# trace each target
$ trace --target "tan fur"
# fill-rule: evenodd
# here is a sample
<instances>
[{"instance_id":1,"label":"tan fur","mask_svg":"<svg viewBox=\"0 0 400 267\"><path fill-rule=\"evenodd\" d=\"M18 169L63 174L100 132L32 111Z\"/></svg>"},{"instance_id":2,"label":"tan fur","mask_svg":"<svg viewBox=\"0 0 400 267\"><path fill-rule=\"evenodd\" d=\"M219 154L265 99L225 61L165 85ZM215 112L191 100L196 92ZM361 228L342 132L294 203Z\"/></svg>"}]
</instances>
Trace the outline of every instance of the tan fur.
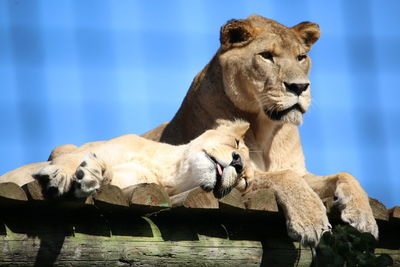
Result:
<instances>
[{"instance_id":1,"label":"tan fur","mask_svg":"<svg viewBox=\"0 0 400 267\"><path fill-rule=\"evenodd\" d=\"M326 176L316 176L306 170L303 153L297 126L302 123L303 115L311 103L310 87L297 95L283 84L304 84L309 83L308 75L312 61L306 54L320 37L319 25L309 22L303 22L291 28L257 15L253 15L244 20L232 20L222 27L220 36L221 46L210 62L195 78L179 110L171 122L163 124L142 136L150 139L176 145L186 144L215 126L218 119L232 120L238 118L250 122L250 128L245 135L245 142L250 150L251 163L257 169L252 190L268 187L275 191L280 206L284 209L290 236L299 239L305 244L316 245L322 233L330 227L321 198L334 195L342 212L342 219L362 231L370 232L377 238L378 229L368 202L368 196L353 176L347 173L342 173ZM156 158L163 164L169 162ZM59 149L57 155L61 155L63 149ZM51 157L52 161L59 159Z\"/></svg>"},{"instance_id":2,"label":"tan fur","mask_svg":"<svg viewBox=\"0 0 400 267\"><path fill-rule=\"evenodd\" d=\"M278 201L286 212L288 231L291 236L301 239L306 244L316 245L322 233L330 228L325 209L320 198L335 195L342 209L342 219L362 231L370 232L377 238L378 229L368 202L368 196L351 174L343 173L327 176L317 176L307 172L297 126L302 123L303 114L311 104L310 85L299 96L283 84L306 84L310 82L308 77L311 61L307 53L320 36L319 25L309 22L303 22L291 28L257 15L253 15L244 20L231 20L221 28L221 46L210 62L195 78L180 108L172 121L144 134L147 138L173 144L184 144L195 138L215 124L216 119L221 118L225 119L240 118L250 122L250 128L245 137L245 141L250 150L251 159L258 170L253 185L253 189L264 187L272 188L276 193Z\"/></svg>"},{"instance_id":3,"label":"tan fur","mask_svg":"<svg viewBox=\"0 0 400 267\"><path fill-rule=\"evenodd\" d=\"M44 187L44 192L47 197L58 197L72 192L77 197L84 197L93 194L106 184L112 184L123 188L140 183L156 183L164 187L171 196L200 186L207 191L214 190L215 197L224 197L235 185L240 185L240 189L245 190L253 175L253 169L249 163L249 150L244 144L243 137L249 126L248 122L238 121L233 122L220 120L216 129L208 130L187 145L175 146L152 141L136 135L125 135L107 141L88 143L71 151L70 146L49 163L38 163L27 165L1 177L0 182L12 179L23 174L26 180L13 181L23 185L31 180L32 174ZM220 167L221 175L217 175L218 170L217 165ZM242 170L237 169L239 164ZM58 151L63 151L61 146Z\"/></svg>"}]
</instances>

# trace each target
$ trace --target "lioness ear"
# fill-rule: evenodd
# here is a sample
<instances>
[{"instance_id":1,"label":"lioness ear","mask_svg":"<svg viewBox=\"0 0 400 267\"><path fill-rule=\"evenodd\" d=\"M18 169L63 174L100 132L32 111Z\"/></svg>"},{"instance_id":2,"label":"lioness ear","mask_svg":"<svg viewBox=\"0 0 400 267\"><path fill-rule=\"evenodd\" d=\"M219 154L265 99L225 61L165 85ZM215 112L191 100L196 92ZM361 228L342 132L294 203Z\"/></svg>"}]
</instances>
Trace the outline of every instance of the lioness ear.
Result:
<instances>
[{"instance_id":1,"label":"lioness ear","mask_svg":"<svg viewBox=\"0 0 400 267\"><path fill-rule=\"evenodd\" d=\"M221 47L225 50L234 47L244 46L254 39L255 29L251 26L249 22L245 20L237 20L233 19L233 20L228 21L225 25L221 27L220 34L220 39Z\"/></svg>"},{"instance_id":2,"label":"lioness ear","mask_svg":"<svg viewBox=\"0 0 400 267\"><path fill-rule=\"evenodd\" d=\"M310 49L313 44L319 39L320 35L320 29L318 25L318 24L310 22L302 22L298 24L292 27L292 28L301 38L306 46Z\"/></svg>"}]
</instances>

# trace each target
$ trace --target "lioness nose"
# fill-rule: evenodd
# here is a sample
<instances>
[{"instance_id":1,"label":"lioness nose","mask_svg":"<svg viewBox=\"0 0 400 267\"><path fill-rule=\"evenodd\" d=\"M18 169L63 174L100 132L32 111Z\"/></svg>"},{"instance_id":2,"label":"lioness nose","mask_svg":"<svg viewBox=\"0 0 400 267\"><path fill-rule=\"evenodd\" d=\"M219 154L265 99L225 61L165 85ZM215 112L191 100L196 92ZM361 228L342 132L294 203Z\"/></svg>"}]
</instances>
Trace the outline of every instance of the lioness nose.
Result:
<instances>
[{"instance_id":1,"label":"lioness nose","mask_svg":"<svg viewBox=\"0 0 400 267\"><path fill-rule=\"evenodd\" d=\"M298 96L299 96L308 88L309 84L310 83L288 83L284 82L284 84L286 88L289 92L293 92L294 93Z\"/></svg>"},{"instance_id":2,"label":"lioness nose","mask_svg":"<svg viewBox=\"0 0 400 267\"><path fill-rule=\"evenodd\" d=\"M237 173L240 173L243 169L243 163L241 157L238 153L234 152L232 154L233 161L229 164L234 167Z\"/></svg>"}]
</instances>

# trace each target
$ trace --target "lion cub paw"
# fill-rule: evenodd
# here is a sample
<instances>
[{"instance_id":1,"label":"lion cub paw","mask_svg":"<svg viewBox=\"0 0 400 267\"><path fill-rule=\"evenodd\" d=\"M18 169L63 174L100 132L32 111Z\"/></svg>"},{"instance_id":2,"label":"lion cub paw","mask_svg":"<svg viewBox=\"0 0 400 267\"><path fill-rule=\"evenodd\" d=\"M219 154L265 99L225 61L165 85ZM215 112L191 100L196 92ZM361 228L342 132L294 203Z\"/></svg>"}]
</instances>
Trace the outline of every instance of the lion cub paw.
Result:
<instances>
[{"instance_id":1,"label":"lion cub paw","mask_svg":"<svg viewBox=\"0 0 400 267\"><path fill-rule=\"evenodd\" d=\"M66 193L70 190L71 186L72 177L71 177L60 167L56 165L49 165L36 170L32 175L39 183L42 187L43 191L43 194L45 198L53 199L58 198Z\"/></svg>"},{"instance_id":2,"label":"lion cub paw","mask_svg":"<svg viewBox=\"0 0 400 267\"><path fill-rule=\"evenodd\" d=\"M104 184L111 179L110 174L106 169L104 162L99 159L94 153L89 153L81 163L77 169L74 175L74 186L73 193L75 197L82 198L87 197L91 195L96 193L101 187Z\"/></svg>"}]
</instances>

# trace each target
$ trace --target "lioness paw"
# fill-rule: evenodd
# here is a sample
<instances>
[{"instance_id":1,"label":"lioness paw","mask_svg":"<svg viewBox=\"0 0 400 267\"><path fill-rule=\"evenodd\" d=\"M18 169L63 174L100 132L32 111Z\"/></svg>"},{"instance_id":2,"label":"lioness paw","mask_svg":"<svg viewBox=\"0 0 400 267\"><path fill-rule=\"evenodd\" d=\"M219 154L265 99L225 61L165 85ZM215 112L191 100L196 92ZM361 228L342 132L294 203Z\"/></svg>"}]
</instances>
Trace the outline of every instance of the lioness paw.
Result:
<instances>
[{"instance_id":1,"label":"lioness paw","mask_svg":"<svg viewBox=\"0 0 400 267\"><path fill-rule=\"evenodd\" d=\"M297 180L296 189L294 190L290 187L285 189L284 192L276 191L277 200L282 206L285 212L288 235L293 238L301 242L303 245L308 246L316 247L323 233L327 231L330 231L331 227L327 216L326 209L322 201L316 193L301 180Z\"/></svg>"},{"instance_id":2,"label":"lioness paw","mask_svg":"<svg viewBox=\"0 0 400 267\"><path fill-rule=\"evenodd\" d=\"M308 246L316 247L318 244L321 237L324 232L331 230L331 226L326 215L323 215L319 218L306 219L304 218L299 220L295 219L287 221L287 225L288 235L292 238L300 241L303 245Z\"/></svg>"},{"instance_id":3,"label":"lioness paw","mask_svg":"<svg viewBox=\"0 0 400 267\"><path fill-rule=\"evenodd\" d=\"M334 204L338 207L341 212L341 219L345 222L349 224L361 232L368 232L372 234L378 240L378 227L371 208L369 204L368 198L366 194L356 188L352 190L346 190L350 188L346 185L343 186L339 185L335 193L335 199Z\"/></svg>"},{"instance_id":4,"label":"lioness paw","mask_svg":"<svg viewBox=\"0 0 400 267\"><path fill-rule=\"evenodd\" d=\"M332 228L327 217L325 208L322 203L311 209L306 207L297 207L296 211L291 212L290 216L287 216L287 227L288 235L294 239L300 241L304 245L313 246L313 247L317 246L321 237L324 232L328 231Z\"/></svg>"},{"instance_id":5,"label":"lioness paw","mask_svg":"<svg viewBox=\"0 0 400 267\"><path fill-rule=\"evenodd\" d=\"M111 180L111 172L107 171L104 162L97 157L95 153L89 153L81 163L77 169L74 175L74 186L73 193L75 197L82 198L87 197L97 192L101 187L104 183Z\"/></svg>"},{"instance_id":6,"label":"lioness paw","mask_svg":"<svg viewBox=\"0 0 400 267\"><path fill-rule=\"evenodd\" d=\"M354 209L347 207L342 211L341 215L341 219L345 222L349 224L361 232L366 232L371 233L377 240L378 238L379 232L377 224L375 219L371 211Z\"/></svg>"},{"instance_id":7,"label":"lioness paw","mask_svg":"<svg viewBox=\"0 0 400 267\"><path fill-rule=\"evenodd\" d=\"M58 198L68 192L71 186L71 179L63 169L56 165L49 165L39 169L32 174L33 178L37 180L42 187L43 191L44 198L49 198L51 199Z\"/></svg>"}]
</instances>

